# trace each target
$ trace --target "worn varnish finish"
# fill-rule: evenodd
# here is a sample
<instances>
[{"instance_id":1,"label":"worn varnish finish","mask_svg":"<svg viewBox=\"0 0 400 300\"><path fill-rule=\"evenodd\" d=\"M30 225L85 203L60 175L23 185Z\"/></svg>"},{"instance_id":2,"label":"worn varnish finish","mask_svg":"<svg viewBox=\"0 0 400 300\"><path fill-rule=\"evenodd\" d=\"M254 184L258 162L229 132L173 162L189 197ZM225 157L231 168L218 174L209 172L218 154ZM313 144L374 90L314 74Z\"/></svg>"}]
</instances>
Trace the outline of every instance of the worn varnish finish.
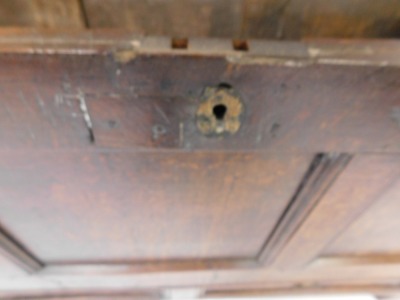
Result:
<instances>
[{"instance_id":1,"label":"worn varnish finish","mask_svg":"<svg viewBox=\"0 0 400 300\"><path fill-rule=\"evenodd\" d=\"M134 37L125 32L106 32L64 33L63 40L49 33L13 31L1 35L0 56L0 297L18 296L22 298L69 296L73 298L103 296L159 299L167 289L196 288L208 295L296 294L310 292L369 292L382 296L398 294L397 284L400 273L397 214L400 167L400 79L399 44L395 41L338 41L274 42L188 39L177 48L171 39ZM228 135L204 135L197 127L198 112L209 90L222 89L234 91L242 106L239 130ZM217 94L212 103L223 103L228 111L233 108Z\"/></svg>"},{"instance_id":2,"label":"worn varnish finish","mask_svg":"<svg viewBox=\"0 0 400 300\"><path fill-rule=\"evenodd\" d=\"M321 152L379 152L398 153L400 149L399 100L400 70L396 67L311 64L293 68L282 66L228 62L222 57L203 58L195 56L141 56L125 65L117 62L110 56L81 56L61 55L47 57L27 54L7 55L0 57L4 72L0 77L0 87L6 97L0 106L1 120L0 134L7 142L0 145L1 149L20 148L84 148L92 143L91 132L93 132L98 147L121 149L138 148L142 149L221 150L255 150L316 153ZM220 82L229 82L237 91L243 100L244 111L240 130L230 139L210 138L198 131L195 117L205 88L217 86ZM34 81L35 85L26 86L26 80ZM375 126L365 126L366 119ZM81 109L82 103L88 108L87 112ZM29 122L20 122L21 118L28 118ZM84 119L90 116L90 124Z\"/></svg>"},{"instance_id":3,"label":"worn varnish finish","mask_svg":"<svg viewBox=\"0 0 400 300\"><path fill-rule=\"evenodd\" d=\"M261 149L270 151L341 152L398 152L400 145L396 142L400 137L399 127L395 120L399 96L400 75L398 68L374 67L363 67L361 73L358 66L331 66L313 65L295 68L257 64L252 65L229 63L224 59L217 58L206 60L195 57L143 57L120 67L119 84L134 89L131 95L121 95L119 99L105 98L104 102L113 102L118 103L114 110L104 110L103 101L89 100L89 107L93 109L94 130L98 139L98 145L120 148L155 144L159 147L193 149L228 149L242 150ZM243 99L244 109L243 124L237 134L230 139L210 139L198 133L197 127L192 117L196 112L204 88L218 85L221 81L233 85ZM139 128L136 123L146 110L152 112L153 122L165 128L164 136L156 138L148 134L147 138L134 133ZM112 128L107 128L107 121L115 118L122 123ZM364 121L367 116L374 126L365 126ZM132 138L124 139L116 137L130 134ZM153 90L159 90L158 96L153 94ZM146 138L140 141L136 139L140 137ZM136 97L138 101L131 101Z\"/></svg>"}]
</instances>

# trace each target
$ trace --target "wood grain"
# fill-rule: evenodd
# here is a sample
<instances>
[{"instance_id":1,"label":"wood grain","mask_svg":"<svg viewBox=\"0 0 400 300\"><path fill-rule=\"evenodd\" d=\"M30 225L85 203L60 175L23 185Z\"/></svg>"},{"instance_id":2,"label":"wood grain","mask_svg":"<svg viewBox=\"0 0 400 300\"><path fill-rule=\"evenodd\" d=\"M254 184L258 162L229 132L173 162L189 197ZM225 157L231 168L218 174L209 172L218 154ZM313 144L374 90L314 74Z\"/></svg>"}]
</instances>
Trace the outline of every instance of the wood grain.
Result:
<instances>
[{"instance_id":1,"label":"wood grain","mask_svg":"<svg viewBox=\"0 0 400 300\"><path fill-rule=\"evenodd\" d=\"M164 289L193 288L224 294L287 293L350 291L369 291L378 295L393 295L399 292L400 267L396 217L398 192L400 138L399 43L395 41L323 41L281 42L247 41L248 51L235 51L230 40L188 39L187 49L171 49L171 38L137 37L126 31L43 33L39 31L29 33L14 29L0 35L0 222L6 237L46 266L33 276L20 273L0 258L0 298L21 298L123 296L128 295L159 296ZM242 125L236 135L211 138L201 135L195 128L195 116L205 88L219 86L233 89L244 106ZM249 268L272 232L278 227L277 242L282 234L285 241L277 251L271 250L271 264ZM308 177L314 157L330 158ZM90 141L89 117L94 140ZM354 159L346 165L350 154Z\"/></svg>"},{"instance_id":2,"label":"wood grain","mask_svg":"<svg viewBox=\"0 0 400 300\"><path fill-rule=\"evenodd\" d=\"M131 88L131 92L117 93L115 99L102 96L88 100L88 106L92 113L94 128L98 146L115 148L148 147L195 149L267 150L273 152L352 152L356 153L373 151L392 152L399 152L400 127L394 120L400 101L398 69L385 67L314 65L294 68L290 67L253 64L227 63L225 59L178 56L166 57L158 56L138 57L130 63L114 67L121 73L115 79L118 85L126 89ZM239 131L234 135L220 139L203 136L197 128L195 116L205 88L217 86L220 82L228 82L243 99L244 115ZM153 127L160 128L154 136ZM364 126L370 123L374 126Z\"/></svg>"},{"instance_id":3,"label":"wood grain","mask_svg":"<svg viewBox=\"0 0 400 300\"><path fill-rule=\"evenodd\" d=\"M308 37L319 38L357 38L400 37L399 17L400 18L399 7L400 3L396 0L385 0L381 1L367 0L348 1L344 0L333 1L313 0L309 1L295 0L244 0L245 7L244 12L244 30L243 35L254 38L295 39L299 39Z\"/></svg>"},{"instance_id":4,"label":"wood grain","mask_svg":"<svg viewBox=\"0 0 400 300\"><path fill-rule=\"evenodd\" d=\"M0 135L2 142L0 148L12 148L18 146L33 148L42 148L77 147L90 145L90 135L84 119L84 114L80 106L81 99L78 91L68 92L69 88L68 83L63 79L66 73L59 67L63 68L55 61L48 61L29 55L22 58L14 58L5 56L0 64L3 71L0 75L0 87L3 99L0 105L1 124ZM50 75L50 69L57 70L58 75Z\"/></svg>"},{"instance_id":5,"label":"wood grain","mask_svg":"<svg viewBox=\"0 0 400 300\"><path fill-rule=\"evenodd\" d=\"M370 256L372 262L374 256L378 256L385 257L386 254L389 262L395 258L397 254L400 254L400 222L396 212L399 212L400 186L400 180L398 180L387 190L377 200L364 214L354 221L352 225L341 235L325 250L324 255L333 256L356 256L361 258Z\"/></svg>"},{"instance_id":6,"label":"wood grain","mask_svg":"<svg viewBox=\"0 0 400 300\"><path fill-rule=\"evenodd\" d=\"M273 39L300 39L306 37L367 38L388 37L398 37L400 33L399 24L399 3L395 0L374 1L370 0L347 1L343 0L330 2L315 0L305 2L300 0L270 0L200 1L196 0L186 1L181 0L152 2L148 1L131 1L115 0L111 1L85 0L85 6L91 27L112 27L129 28L135 32L150 35L162 35L179 36L238 37Z\"/></svg>"},{"instance_id":7,"label":"wood grain","mask_svg":"<svg viewBox=\"0 0 400 300\"><path fill-rule=\"evenodd\" d=\"M162 35L180 37L207 36L220 37L232 37L239 36L241 23L241 0L221 0L217 1L187 0L160 1L136 0L131 1L119 0L100 1L96 0L85 0L84 3L89 22L91 28L128 28L134 32L147 35L153 35L157 36Z\"/></svg>"},{"instance_id":8,"label":"wood grain","mask_svg":"<svg viewBox=\"0 0 400 300\"><path fill-rule=\"evenodd\" d=\"M19 26L24 27L49 28L61 28L76 29L85 28L85 25L82 11L78 0L69 0L65 1L61 0L2 0L0 3L0 26L11 26L15 27Z\"/></svg>"},{"instance_id":9,"label":"wood grain","mask_svg":"<svg viewBox=\"0 0 400 300\"><path fill-rule=\"evenodd\" d=\"M248 63L241 55L238 61L203 53L191 54L171 52L167 55L144 51L136 55L133 61L125 64L116 62L112 56L104 56L102 50L91 48L89 55L62 54L58 55L0 54L0 84L4 98L0 111L2 117L0 123L1 149L72 149L92 147L91 131L85 119L86 114L90 117L96 147L121 149L248 150L295 153L344 152L354 153L377 152L398 153L400 149L399 111L400 101L398 86L400 82L398 65L378 66L385 58L392 59L397 48L385 49L370 58L373 66L353 64L356 60L365 62L364 45L352 49L352 43L343 44L346 54L338 50L341 44L326 43L320 49L314 42L312 48L321 50L320 58L331 62L340 61L340 65L327 63L306 63L297 67L292 66L293 59L279 58L278 63L253 63L254 55L265 58L268 62L273 54L269 52L263 56L261 50L268 47L269 43L258 43L257 52L248 56ZM195 116L205 88L217 86L220 82L228 82L243 99L245 113L239 133L222 139L205 137L197 129ZM279 48L292 50L292 43L284 44ZM82 99L86 104L88 112L81 111ZM94 37L90 43L96 45Z\"/></svg>"},{"instance_id":10,"label":"wood grain","mask_svg":"<svg viewBox=\"0 0 400 300\"><path fill-rule=\"evenodd\" d=\"M263 154L173 153L91 153L20 152L12 154L3 152L1 156L0 185L6 200L0 201L0 218L15 237L45 263L110 263L218 258L255 258L270 231L285 207L311 161L311 157L306 155L272 156Z\"/></svg>"}]
</instances>

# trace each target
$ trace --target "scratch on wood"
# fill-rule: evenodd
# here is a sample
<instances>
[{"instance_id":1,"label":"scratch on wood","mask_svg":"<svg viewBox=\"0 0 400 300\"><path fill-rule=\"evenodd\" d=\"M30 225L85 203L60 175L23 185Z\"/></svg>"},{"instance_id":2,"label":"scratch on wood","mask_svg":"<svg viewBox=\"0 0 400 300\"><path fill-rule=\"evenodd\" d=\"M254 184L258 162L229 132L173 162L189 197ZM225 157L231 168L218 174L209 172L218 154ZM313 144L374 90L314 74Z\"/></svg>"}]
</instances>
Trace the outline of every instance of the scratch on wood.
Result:
<instances>
[{"instance_id":1,"label":"scratch on wood","mask_svg":"<svg viewBox=\"0 0 400 300\"><path fill-rule=\"evenodd\" d=\"M36 96L35 98L42 113L44 117L48 117L52 126L55 127L56 125L56 120L55 120L51 111L51 110L46 109L46 107L45 103L42 98L38 91L37 93L36 91Z\"/></svg>"},{"instance_id":2,"label":"scratch on wood","mask_svg":"<svg viewBox=\"0 0 400 300\"><path fill-rule=\"evenodd\" d=\"M159 138L167 133L167 130L163 125L157 124L152 127L153 138L154 140L158 140Z\"/></svg>"},{"instance_id":3,"label":"scratch on wood","mask_svg":"<svg viewBox=\"0 0 400 300\"><path fill-rule=\"evenodd\" d=\"M39 108L43 111L44 107L45 109L45 104L38 93L36 93L36 97L35 98L38 104Z\"/></svg>"},{"instance_id":4,"label":"scratch on wood","mask_svg":"<svg viewBox=\"0 0 400 300\"><path fill-rule=\"evenodd\" d=\"M46 112L45 105L44 101L43 101L38 93L36 93L35 98L39 108L41 112L44 116L46 116Z\"/></svg>"},{"instance_id":5,"label":"scratch on wood","mask_svg":"<svg viewBox=\"0 0 400 300\"><path fill-rule=\"evenodd\" d=\"M59 94L56 94L54 98L54 101L56 105L60 105L64 102L63 95Z\"/></svg>"},{"instance_id":6,"label":"scratch on wood","mask_svg":"<svg viewBox=\"0 0 400 300\"><path fill-rule=\"evenodd\" d=\"M162 109L156 104L154 104L154 106L156 110L165 121L169 124L170 124L170 120L169 119Z\"/></svg>"},{"instance_id":7,"label":"scratch on wood","mask_svg":"<svg viewBox=\"0 0 400 300\"><path fill-rule=\"evenodd\" d=\"M282 16L281 16L277 27L276 38L278 39L282 39L283 37L284 28L285 24L285 18Z\"/></svg>"},{"instance_id":8,"label":"scratch on wood","mask_svg":"<svg viewBox=\"0 0 400 300\"><path fill-rule=\"evenodd\" d=\"M21 90L19 93L19 99L20 99L22 104L24 105L25 109L29 112L31 112L31 109L28 103L25 98L25 96Z\"/></svg>"},{"instance_id":9,"label":"scratch on wood","mask_svg":"<svg viewBox=\"0 0 400 300\"><path fill-rule=\"evenodd\" d=\"M64 103L64 97L67 101L66 102L68 106L68 98L69 99L77 99L79 102L79 107L84 119L85 124L87 129L89 133L89 139L91 143L95 143L95 136L94 134L92 121L87 107L85 94L79 89L77 94L66 94L62 95L60 94L56 94L55 99L56 99L56 103ZM70 115L74 118L77 116L75 112Z\"/></svg>"},{"instance_id":10,"label":"scratch on wood","mask_svg":"<svg viewBox=\"0 0 400 300\"><path fill-rule=\"evenodd\" d=\"M256 142L257 144L261 143L264 137L265 131L265 119L263 122L262 120L259 124L256 137Z\"/></svg>"},{"instance_id":11,"label":"scratch on wood","mask_svg":"<svg viewBox=\"0 0 400 300\"><path fill-rule=\"evenodd\" d=\"M285 22L285 13L286 9L289 5L291 1L292 0L287 0L281 5L273 15L279 14L278 28L277 26L276 38L281 39L283 38L283 34Z\"/></svg>"},{"instance_id":12,"label":"scratch on wood","mask_svg":"<svg viewBox=\"0 0 400 300\"><path fill-rule=\"evenodd\" d=\"M111 98L120 99L121 97L121 95L116 93L108 93L107 95Z\"/></svg>"},{"instance_id":13,"label":"scratch on wood","mask_svg":"<svg viewBox=\"0 0 400 300\"><path fill-rule=\"evenodd\" d=\"M183 122L180 122L179 125L179 143L180 147L182 147L184 142L184 126Z\"/></svg>"},{"instance_id":14,"label":"scratch on wood","mask_svg":"<svg viewBox=\"0 0 400 300\"><path fill-rule=\"evenodd\" d=\"M265 65L278 66L298 68L301 67L306 67L312 65L332 65L355 66L377 66L382 67L389 66L389 61L385 60L379 60L375 61L371 60L355 59L329 58L311 58L291 59L276 57L249 56L235 56L231 55L226 57L226 59L229 63L233 63L237 65Z\"/></svg>"},{"instance_id":15,"label":"scratch on wood","mask_svg":"<svg viewBox=\"0 0 400 300\"><path fill-rule=\"evenodd\" d=\"M26 101L25 96L21 90L19 93L19 98L21 102L24 106L28 113L30 113L32 112L31 107L30 107L28 102ZM35 140L36 138L35 134L32 130L29 125L29 123L25 122L24 123L26 128L32 140Z\"/></svg>"},{"instance_id":16,"label":"scratch on wood","mask_svg":"<svg viewBox=\"0 0 400 300\"><path fill-rule=\"evenodd\" d=\"M28 126L30 125L27 125L27 129L32 140L35 140L36 138L35 134L34 133L30 127Z\"/></svg>"},{"instance_id":17,"label":"scratch on wood","mask_svg":"<svg viewBox=\"0 0 400 300\"><path fill-rule=\"evenodd\" d=\"M77 97L79 101L80 107L80 109L83 115L86 126L89 132L89 138L91 143L95 143L95 139L92 122L88 110L85 97L81 90L78 91Z\"/></svg>"}]
</instances>

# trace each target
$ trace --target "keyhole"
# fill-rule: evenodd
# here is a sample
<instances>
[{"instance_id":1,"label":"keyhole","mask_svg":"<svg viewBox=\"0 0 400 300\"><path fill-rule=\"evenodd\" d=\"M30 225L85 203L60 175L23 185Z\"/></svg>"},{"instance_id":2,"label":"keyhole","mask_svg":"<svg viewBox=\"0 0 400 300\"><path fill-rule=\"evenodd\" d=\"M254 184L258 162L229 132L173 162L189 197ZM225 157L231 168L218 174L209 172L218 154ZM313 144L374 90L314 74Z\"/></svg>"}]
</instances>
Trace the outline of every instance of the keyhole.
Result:
<instances>
[{"instance_id":1,"label":"keyhole","mask_svg":"<svg viewBox=\"0 0 400 300\"><path fill-rule=\"evenodd\" d=\"M213 113L216 119L220 121L224 119L225 116L227 111L227 107L223 104L218 104L213 107Z\"/></svg>"}]
</instances>

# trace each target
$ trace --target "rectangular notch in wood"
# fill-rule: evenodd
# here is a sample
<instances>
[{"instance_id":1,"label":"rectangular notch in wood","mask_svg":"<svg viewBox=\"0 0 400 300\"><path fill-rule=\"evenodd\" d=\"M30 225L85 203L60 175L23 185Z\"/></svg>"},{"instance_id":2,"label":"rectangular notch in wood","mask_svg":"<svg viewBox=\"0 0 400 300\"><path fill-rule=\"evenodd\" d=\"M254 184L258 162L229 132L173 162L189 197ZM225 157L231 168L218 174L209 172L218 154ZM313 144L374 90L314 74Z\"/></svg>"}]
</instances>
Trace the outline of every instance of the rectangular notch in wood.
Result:
<instances>
[{"instance_id":1,"label":"rectangular notch in wood","mask_svg":"<svg viewBox=\"0 0 400 300\"><path fill-rule=\"evenodd\" d=\"M247 40L238 39L234 39L232 42L233 49L236 51L242 51L244 52L249 51L249 47L248 42Z\"/></svg>"},{"instance_id":2,"label":"rectangular notch in wood","mask_svg":"<svg viewBox=\"0 0 400 300\"><path fill-rule=\"evenodd\" d=\"M183 50L187 49L189 44L189 40L186 38L172 38L171 41L171 48L174 49L178 49Z\"/></svg>"}]
</instances>

